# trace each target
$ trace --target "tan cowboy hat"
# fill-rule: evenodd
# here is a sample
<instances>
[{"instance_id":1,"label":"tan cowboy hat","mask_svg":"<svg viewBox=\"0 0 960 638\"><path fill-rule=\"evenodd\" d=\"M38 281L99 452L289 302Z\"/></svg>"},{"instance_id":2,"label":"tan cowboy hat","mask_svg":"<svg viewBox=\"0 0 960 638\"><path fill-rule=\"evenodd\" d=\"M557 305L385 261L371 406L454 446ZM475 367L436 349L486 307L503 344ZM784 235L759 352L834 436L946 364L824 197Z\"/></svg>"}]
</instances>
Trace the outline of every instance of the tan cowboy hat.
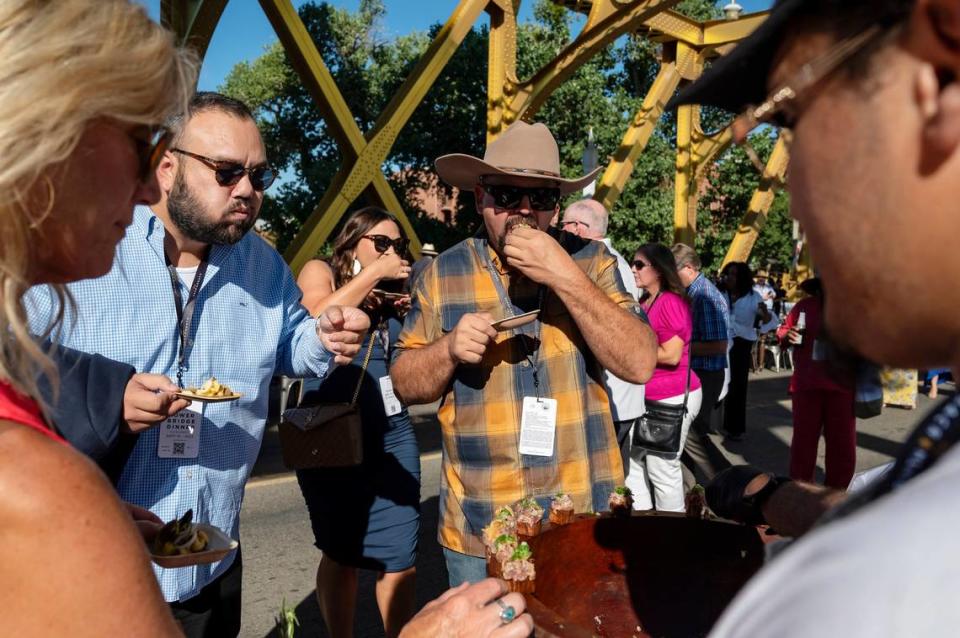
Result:
<instances>
[{"instance_id":1,"label":"tan cowboy hat","mask_svg":"<svg viewBox=\"0 0 960 638\"><path fill-rule=\"evenodd\" d=\"M424 243L421 248L421 254L429 256L437 256L438 253L435 247L432 243Z\"/></svg>"},{"instance_id":2,"label":"tan cowboy hat","mask_svg":"<svg viewBox=\"0 0 960 638\"><path fill-rule=\"evenodd\" d=\"M602 168L598 167L585 176L575 179L561 178L558 146L549 129L542 123L529 124L518 120L487 146L483 160L466 154L450 154L437 158L435 165L438 175L447 183L462 190L473 190L480 182L481 175L499 175L518 176L541 179L555 184L565 194L581 189L593 181Z\"/></svg>"}]
</instances>

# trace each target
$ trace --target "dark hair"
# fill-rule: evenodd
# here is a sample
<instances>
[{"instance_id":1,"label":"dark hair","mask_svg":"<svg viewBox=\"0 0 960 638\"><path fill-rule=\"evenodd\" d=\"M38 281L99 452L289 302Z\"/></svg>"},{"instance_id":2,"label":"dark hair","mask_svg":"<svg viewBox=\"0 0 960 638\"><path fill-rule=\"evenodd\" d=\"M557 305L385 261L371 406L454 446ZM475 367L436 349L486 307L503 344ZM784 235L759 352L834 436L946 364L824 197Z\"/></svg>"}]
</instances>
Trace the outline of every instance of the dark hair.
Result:
<instances>
[{"instance_id":1,"label":"dark hair","mask_svg":"<svg viewBox=\"0 0 960 638\"><path fill-rule=\"evenodd\" d=\"M635 253L641 254L646 258L650 265L657 273L659 277L661 291L667 291L677 294L686 301L687 297L686 291L679 277L674 256L670 249L660 243L650 243L640 246Z\"/></svg>"},{"instance_id":2,"label":"dark hair","mask_svg":"<svg viewBox=\"0 0 960 638\"><path fill-rule=\"evenodd\" d=\"M330 259L330 265L333 271L335 286L339 288L351 280L354 276L353 271L354 250L360 239L379 223L386 221L393 221L398 227L401 237L406 238L403 228L396 217L383 209L374 206L370 206L358 210L349 217L334 243L333 253ZM400 257L405 258L405 254Z\"/></svg>"},{"instance_id":3,"label":"dark hair","mask_svg":"<svg viewBox=\"0 0 960 638\"><path fill-rule=\"evenodd\" d=\"M164 124L173 132L174 139L170 146L175 146L179 143L185 124L199 113L214 110L223 112L239 118L255 121L253 114L246 104L239 100L216 92L197 91L190 100L185 113L179 113L169 118Z\"/></svg>"},{"instance_id":4,"label":"dark hair","mask_svg":"<svg viewBox=\"0 0 960 638\"><path fill-rule=\"evenodd\" d=\"M754 283L754 276L752 271L746 263L742 262L729 262L721 269L721 275L724 276L731 270L735 272L736 282L735 286L733 290L728 290L732 297L739 298L747 295L752 291Z\"/></svg>"}]
</instances>

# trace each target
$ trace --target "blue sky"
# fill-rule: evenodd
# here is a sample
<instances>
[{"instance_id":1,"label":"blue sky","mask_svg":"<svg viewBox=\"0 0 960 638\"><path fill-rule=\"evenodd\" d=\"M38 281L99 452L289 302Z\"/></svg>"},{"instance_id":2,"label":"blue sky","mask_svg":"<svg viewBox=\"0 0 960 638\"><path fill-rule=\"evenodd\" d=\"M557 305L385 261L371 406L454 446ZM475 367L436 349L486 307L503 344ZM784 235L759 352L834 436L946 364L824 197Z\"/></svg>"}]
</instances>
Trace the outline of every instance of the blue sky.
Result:
<instances>
[{"instance_id":1,"label":"blue sky","mask_svg":"<svg viewBox=\"0 0 960 638\"><path fill-rule=\"evenodd\" d=\"M201 69L199 88L203 90L215 90L236 63L257 58L266 46L277 38L256 0L230 0L215 32ZM444 23L457 5L457 0L384 0L387 11L384 27L386 38L401 35L417 30L425 30L435 23ZM769 7L771 0L737 0L747 12L763 10ZM160 0L139 0L155 19L159 19ZM524 0L521 5L520 20L528 19L532 15L533 0ZM331 0L331 4L353 10L357 9L360 0ZM306 0L293 0L294 6L300 6ZM486 14L482 14L480 20L486 20Z\"/></svg>"}]
</instances>

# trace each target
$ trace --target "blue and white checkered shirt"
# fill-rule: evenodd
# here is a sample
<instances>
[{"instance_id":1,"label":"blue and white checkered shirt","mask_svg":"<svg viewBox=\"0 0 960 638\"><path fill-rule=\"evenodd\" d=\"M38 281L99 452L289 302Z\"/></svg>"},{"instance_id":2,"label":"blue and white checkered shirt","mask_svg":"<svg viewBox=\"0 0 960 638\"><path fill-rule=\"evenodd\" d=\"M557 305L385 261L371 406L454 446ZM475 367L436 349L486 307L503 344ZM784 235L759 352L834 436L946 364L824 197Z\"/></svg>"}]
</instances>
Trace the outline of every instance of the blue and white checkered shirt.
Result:
<instances>
[{"instance_id":1,"label":"blue and white checkered shirt","mask_svg":"<svg viewBox=\"0 0 960 638\"><path fill-rule=\"evenodd\" d=\"M245 484L260 449L268 407L268 387L275 372L292 376L327 376L333 361L316 336L315 321L300 303L301 293L281 256L254 233L250 233L234 246L212 246L191 332L192 345L183 379L185 386L198 386L211 375L244 395L238 401L206 404L200 431L199 458L158 458L158 427L142 432L119 481L118 490L122 499L147 508L166 521L193 508L195 521L208 522L238 538L240 512ZM138 207L124 239L120 242L112 270L103 277L68 285L77 306L75 313L69 309L56 340L72 348L102 355L131 365L139 371L163 374L177 382L177 317L169 272L164 261L164 226L148 207ZM230 567L235 553L217 564L177 569L154 568L167 601L187 600ZM30 289L27 301L32 327L37 333L48 325L53 312L51 292L43 286ZM181 280L181 296L185 303L189 293Z\"/></svg>"},{"instance_id":2,"label":"blue and white checkered shirt","mask_svg":"<svg viewBox=\"0 0 960 638\"><path fill-rule=\"evenodd\" d=\"M692 342L725 341L729 340L729 310L725 296L701 273L686 290L690 298L693 318ZM726 369L726 355L693 356L691 362L692 369L714 371Z\"/></svg>"}]
</instances>

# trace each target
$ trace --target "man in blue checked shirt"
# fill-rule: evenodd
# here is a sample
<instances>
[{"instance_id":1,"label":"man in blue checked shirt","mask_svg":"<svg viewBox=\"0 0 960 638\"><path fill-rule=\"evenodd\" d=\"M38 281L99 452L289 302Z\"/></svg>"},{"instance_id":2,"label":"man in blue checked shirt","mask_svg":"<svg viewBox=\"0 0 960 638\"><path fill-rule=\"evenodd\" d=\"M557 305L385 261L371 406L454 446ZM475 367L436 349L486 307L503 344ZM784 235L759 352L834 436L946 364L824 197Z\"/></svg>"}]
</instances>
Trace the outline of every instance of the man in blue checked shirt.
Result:
<instances>
[{"instance_id":1,"label":"man in blue checked shirt","mask_svg":"<svg viewBox=\"0 0 960 638\"><path fill-rule=\"evenodd\" d=\"M238 538L240 510L245 483L258 454L266 421L269 383L275 372L292 376L326 376L335 363L350 362L370 321L355 308L332 308L315 320L300 303L301 293L281 256L250 230L257 217L265 190L274 179L256 123L246 105L216 93L198 93L184 116L169 124L173 137L157 170L162 199L154 208L139 206L117 250L114 266L106 276L68 286L77 307L68 306L62 330L52 338L65 346L128 364L137 370L167 376L181 387L199 386L213 376L243 396L234 402L204 403L196 401L167 421L140 434L116 486L121 497L169 521L192 508L195 521L207 522ZM237 636L240 626L241 555L239 549L219 563L188 568L155 570L165 596L187 636ZM41 334L56 311L56 296L44 287L29 291L32 328Z\"/></svg>"},{"instance_id":2,"label":"man in blue checked shirt","mask_svg":"<svg viewBox=\"0 0 960 638\"><path fill-rule=\"evenodd\" d=\"M714 429L713 424L723 422L719 415L719 398L724 387L727 362L729 311L725 298L708 278L701 274L701 262L695 250L688 245L677 243L672 248L680 280L687 290L691 303L693 326L691 345L691 366L701 381L703 392L702 406L689 431L682 458L684 463L701 483L708 481L719 471L731 465L707 435Z\"/></svg>"}]
</instances>

